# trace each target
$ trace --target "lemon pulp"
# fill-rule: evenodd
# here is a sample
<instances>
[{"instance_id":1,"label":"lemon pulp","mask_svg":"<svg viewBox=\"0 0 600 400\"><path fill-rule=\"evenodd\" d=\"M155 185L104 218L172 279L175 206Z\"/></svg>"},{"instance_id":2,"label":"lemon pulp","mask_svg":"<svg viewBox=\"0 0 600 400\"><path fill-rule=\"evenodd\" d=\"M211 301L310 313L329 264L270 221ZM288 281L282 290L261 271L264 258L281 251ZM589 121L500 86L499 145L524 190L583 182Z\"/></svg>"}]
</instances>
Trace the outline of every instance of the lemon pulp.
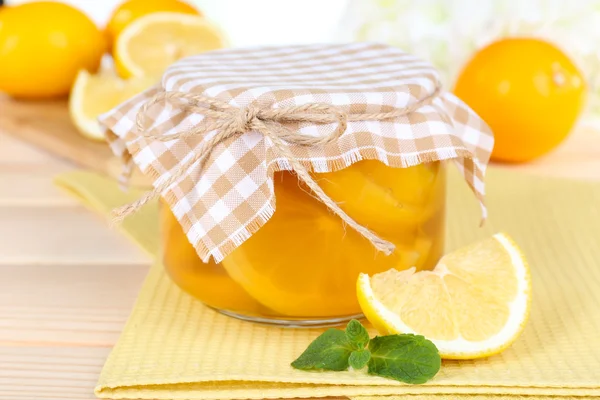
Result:
<instances>
[{"instance_id":1,"label":"lemon pulp","mask_svg":"<svg viewBox=\"0 0 600 400\"><path fill-rule=\"evenodd\" d=\"M99 115L108 111L151 86L155 81L147 77L132 78L128 80L120 79L114 71L106 69L96 74L91 74L85 70L80 70L77 76L69 97L69 113L72 121L82 135L95 140L104 140L104 133L97 119Z\"/></svg>"},{"instance_id":2,"label":"lemon pulp","mask_svg":"<svg viewBox=\"0 0 600 400\"><path fill-rule=\"evenodd\" d=\"M124 29L116 39L113 53L117 70L124 78L146 75L159 77L169 65L182 58L204 52L226 47L227 42L223 33L203 17L189 14L166 12L159 12L146 15L135 20Z\"/></svg>"},{"instance_id":3,"label":"lemon pulp","mask_svg":"<svg viewBox=\"0 0 600 400\"><path fill-rule=\"evenodd\" d=\"M434 270L417 272L413 270L400 271L393 269L370 277L364 274L359 277L357 287L359 301L366 316L381 333L414 333L423 335L434 341L443 356L447 358L477 358L497 353L512 343L521 331L529 313L530 285L529 271L524 257L513 241L504 234L499 234L493 237L460 249L443 257Z\"/></svg>"}]
</instances>

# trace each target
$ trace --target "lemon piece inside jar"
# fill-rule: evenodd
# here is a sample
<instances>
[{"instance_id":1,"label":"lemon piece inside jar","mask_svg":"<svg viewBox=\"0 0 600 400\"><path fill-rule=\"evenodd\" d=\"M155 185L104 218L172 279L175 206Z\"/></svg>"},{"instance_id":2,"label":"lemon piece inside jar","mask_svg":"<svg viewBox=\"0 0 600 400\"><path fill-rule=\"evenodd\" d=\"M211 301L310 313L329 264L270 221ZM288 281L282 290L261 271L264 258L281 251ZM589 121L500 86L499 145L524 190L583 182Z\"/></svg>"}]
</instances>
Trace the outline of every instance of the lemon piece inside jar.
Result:
<instances>
[{"instance_id":1,"label":"lemon piece inside jar","mask_svg":"<svg viewBox=\"0 0 600 400\"><path fill-rule=\"evenodd\" d=\"M366 239L349 227L345 227L340 218L310 194L293 173L281 172L275 174L276 211L269 221L240 246L223 260L222 264L230 277L252 297L266 307L285 316L304 317L322 317L352 315L360 312L354 288L359 273L379 273L391 268L402 270L415 266L420 269L433 267L441 255L442 247L430 245L443 242L443 225L440 220L433 224L429 220L443 218L444 193L444 181L438 165L420 165L406 169L388 167L378 161L362 161L340 171L316 175L320 184L327 180L327 193L354 218L397 246L396 252L389 256L378 253Z\"/></svg>"},{"instance_id":2,"label":"lemon piece inside jar","mask_svg":"<svg viewBox=\"0 0 600 400\"><path fill-rule=\"evenodd\" d=\"M347 168L334 172L318 175L318 183L331 198L338 202L341 208L360 224L381 231L396 231L407 226L412 227L417 224L424 222L437 207L428 207L435 181L439 175L440 163L424 164L407 168L395 168L389 167L377 160L364 160Z\"/></svg>"},{"instance_id":3,"label":"lemon piece inside jar","mask_svg":"<svg viewBox=\"0 0 600 400\"><path fill-rule=\"evenodd\" d=\"M211 260L207 263L202 262L195 250L188 240L181 226L165 203L161 211L161 222L163 241L163 260L166 270L173 281L188 293L200 299L209 306L223 310L240 311L256 315L273 314L254 300L241 286L231 279L223 267Z\"/></svg>"}]
</instances>

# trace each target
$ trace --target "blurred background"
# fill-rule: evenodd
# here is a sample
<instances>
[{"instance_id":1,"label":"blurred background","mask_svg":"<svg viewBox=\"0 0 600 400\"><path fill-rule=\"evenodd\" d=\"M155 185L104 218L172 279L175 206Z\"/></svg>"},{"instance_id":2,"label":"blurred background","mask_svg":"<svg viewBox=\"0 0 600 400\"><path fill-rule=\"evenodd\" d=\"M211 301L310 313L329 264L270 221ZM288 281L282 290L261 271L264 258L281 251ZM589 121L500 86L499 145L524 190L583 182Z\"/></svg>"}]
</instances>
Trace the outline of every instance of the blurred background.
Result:
<instances>
[{"instance_id":1,"label":"blurred background","mask_svg":"<svg viewBox=\"0 0 600 400\"><path fill-rule=\"evenodd\" d=\"M232 45L239 46L270 44L274 45L313 42L321 42L334 40L339 23L348 4L348 0L334 0L322 1L316 0L294 1L260 0L247 1L241 0L184 0L203 11L204 15L222 27L226 31ZM124 1L118 0L67 0L62 1L84 11L100 26L104 26L109 22L112 12ZM9 5L24 3L28 0L4 0Z\"/></svg>"},{"instance_id":2,"label":"blurred background","mask_svg":"<svg viewBox=\"0 0 600 400\"><path fill-rule=\"evenodd\" d=\"M8 12L25 6L22 0L8 0L0 17L0 89L15 98L36 99L70 95L69 110L74 126L86 137L101 141L103 134L94 120L98 115L155 82L168 64L184 56L223 47L350 41L377 41L396 46L430 61L439 69L442 83L466 102L490 124L498 140L493 159L502 162L528 162L551 152L566 138L576 125L600 126L600 0L500 0L488 1L466 0L315 0L293 1L263 0L128 0L66 0L62 2L84 12L105 39L104 44L80 18L38 2L38 9ZM166 26L155 21L132 28L136 19L164 11L182 13L202 18L208 25L179 29L177 17ZM89 39L84 50L68 49L72 40L69 35ZM120 46L116 46L118 35L127 37ZM103 58L103 67L97 71L96 61ZM130 35L120 35L128 27Z\"/></svg>"}]
</instances>

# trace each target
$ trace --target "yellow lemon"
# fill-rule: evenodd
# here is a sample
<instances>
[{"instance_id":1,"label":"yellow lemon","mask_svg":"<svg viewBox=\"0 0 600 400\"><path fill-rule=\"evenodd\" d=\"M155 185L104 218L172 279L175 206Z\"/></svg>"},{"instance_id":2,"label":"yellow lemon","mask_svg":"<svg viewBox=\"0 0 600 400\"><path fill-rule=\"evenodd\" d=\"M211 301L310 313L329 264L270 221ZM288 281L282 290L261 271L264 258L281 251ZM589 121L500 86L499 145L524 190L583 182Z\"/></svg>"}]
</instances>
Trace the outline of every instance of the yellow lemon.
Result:
<instances>
[{"instance_id":1,"label":"yellow lemon","mask_svg":"<svg viewBox=\"0 0 600 400\"><path fill-rule=\"evenodd\" d=\"M150 75L151 76L160 76L169 65L182 58L200 53L225 47L227 42L221 31L203 17L179 13L153 13L137 19L122 31L116 40L113 52L118 73L123 77Z\"/></svg>"},{"instance_id":2,"label":"yellow lemon","mask_svg":"<svg viewBox=\"0 0 600 400\"><path fill-rule=\"evenodd\" d=\"M91 74L81 69L73 86L69 100L69 111L71 119L80 132L86 137L97 140L104 140L103 132L97 120L99 115L111 109L152 85L155 81L144 77L127 80L120 79L113 71L104 71L98 74Z\"/></svg>"},{"instance_id":3,"label":"yellow lemon","mask_svg":"<svg viewBox=\"0 0 600 400\"><path fill-rule=\"evenodd\" d=\"M68 5L55 2L33 2L3 9L0 13L0 90L14 97L27 98L46 98L67 95L80 68L95 71L98 67L106 47L104 35L84 13Z\"/></svg>"},{"instance_id":4,"label":"yellow lemon","mask_svg":"<svg viewBox=\"0 0 600 400\"><path fill-rule=\"evenodd\" d=\"M551 43L536 38L506 38L493 43L477 52L464 68L457 80L454 93L463 100L481 116L489 125L494 133L495 139L492 160L514 163L529 161L548 153L556 147L567 137L584 107L586 96L586 84L580 71L570 58L562 51Z\"/></svg>"},{"instance_id":5,"label":"yellow lemon","mask_svg":"<svg viewBox=\"0 0 600 400\"><path fill-rule=\"evenodd\" d=\"M183 1L175 0L128 0L117 7L112 14L107 25L105 32L111 45L124 28L136 19L145 15L156 12L175 12L202 15L197 9Z\"/></svg>"},{"instance_id":6,"label":"yellow lemon","mask_svg":"<svg viewBox=\"0 0 600 400\"><path fill-rule=\"evenodd\" d=\"M357 280L357 292L359 303L366 317L382 334L399 333L411 333L423 335L435 343L444 359L469 359L489 356L500 352L509 346L522 331L529 315L531 290L530 275L527 263L521 251L506 234L497 234L491 238L466 246L443 257L433 271L391 270L371 276L362 273Z\"/></svg>"}]
</instances>

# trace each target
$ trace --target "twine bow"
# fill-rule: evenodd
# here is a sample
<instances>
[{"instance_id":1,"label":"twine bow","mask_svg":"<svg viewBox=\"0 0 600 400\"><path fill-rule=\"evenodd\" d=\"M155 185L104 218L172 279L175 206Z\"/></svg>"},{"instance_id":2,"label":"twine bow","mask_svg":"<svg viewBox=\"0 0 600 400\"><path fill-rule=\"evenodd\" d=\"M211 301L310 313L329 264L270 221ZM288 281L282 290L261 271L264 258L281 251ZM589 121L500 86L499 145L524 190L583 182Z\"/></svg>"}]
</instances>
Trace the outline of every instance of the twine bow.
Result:
<instances>
[{"instance_id":1,"label":"twine bow","mask_svg":"<svg viewBox=\"0 0 600 400\"><path fill-rule=\"evenodd\" d=\"M238 108L212 97L188 93L172 92L161 92L142 106L137 115L136 124L143 137L163 141L182 139L217 131L212 137L202 143L200 147L189 160L179 166L172 175L136 201L113 210L113 222L119 222L162 193L173 184L179 181L196 162L200 161L201 170L207 157L215 146L231 137L252 131L258 132L270 139L279 155L287 160L299 179L307 185L317 199L323 203L347 224L371 242L376 249L387 255L391 254L395 247L392 243L382 239L346 214L320 187L302 163L293 154L287 144L306 146L319 146L334 142L346 131L348 121L381 120L394 119L408 114L423 106L431 103L438 95L441 90L438 86L434 92L408 107L383 113L348 114L341 108L333 105L317 103L274 109L264 109L252 104L244 108ZM161 101L171 101L177 99L187 101L186 109L190 112L196 112L204 116L203 120L194 128L169 135L164 135L157 133L148 133L147 112L149 108ZM319 137L305 136L281 124L287 122L307 122L315 124L337 124L329 135Z\"/></svg>"}]
</instances>

